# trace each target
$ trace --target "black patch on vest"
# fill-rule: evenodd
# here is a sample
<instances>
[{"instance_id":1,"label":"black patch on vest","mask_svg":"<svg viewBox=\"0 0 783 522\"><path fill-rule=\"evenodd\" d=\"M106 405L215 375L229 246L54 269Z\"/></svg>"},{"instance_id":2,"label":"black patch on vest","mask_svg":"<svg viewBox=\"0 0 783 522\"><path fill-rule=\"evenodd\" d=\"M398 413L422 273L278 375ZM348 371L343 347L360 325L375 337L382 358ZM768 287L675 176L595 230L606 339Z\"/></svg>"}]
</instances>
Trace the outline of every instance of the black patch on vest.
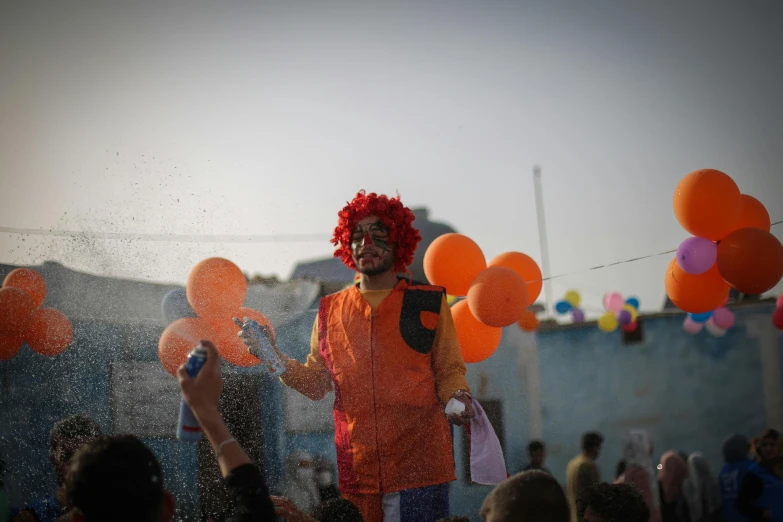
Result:
<instances>
[{"instance_id":1,"label":"black patch on vest","mask_svg":"<svg viewBox=\"0 0 783 522\"><path fill-rule=\"evenodd\" d=\"M443 293L439 291L432 290L410 289L404 290L402 307L400 318L400 329L401 335L406 344L415 351L426 355L432 350L436 332L425 327L421 322L421 312L431 312L440 315Z\"/></svg>"}]
</instances>

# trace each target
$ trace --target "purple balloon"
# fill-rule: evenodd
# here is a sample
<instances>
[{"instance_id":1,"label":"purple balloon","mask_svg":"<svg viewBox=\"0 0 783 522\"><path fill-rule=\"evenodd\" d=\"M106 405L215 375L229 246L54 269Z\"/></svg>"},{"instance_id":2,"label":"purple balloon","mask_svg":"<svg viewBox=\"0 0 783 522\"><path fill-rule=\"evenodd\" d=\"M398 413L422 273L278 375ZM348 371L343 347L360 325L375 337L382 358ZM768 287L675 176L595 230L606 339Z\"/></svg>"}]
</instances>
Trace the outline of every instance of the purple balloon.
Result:
<instances>
[{"instance_id":1,"label":"purple balloon","mask_svg":"<svg viewBox=\"0 0 783 522\"><path fill-rule=\"evenodd\" d=\"M573 322L576 323L580 323L584 322L585 317L584 313L581 309L577 308L573 308L575 309L572 309L572 314Z\"/></svg>"},{"instance_id":2,"label":"purple balloon","mask_svg":"<svg viewBox=\"0 0 783 522\"><path fill-rule=\"evenodd\" d=\"M617 318L620 325L623 326L627 325L631 323L633 319L631 313L627 310L623 309L617 313Z\"/></svg>"},{"instance_id":3,"label":"purple balloon","mask_svg":"<svg viewBox=\"0 0 783 522\"><path fill-rule=\"evenodd\" d=\"M715 263L717 259L717 245L711 240L699 237L690 237L682 242L679 246L676 253L676 259L679 266L687 273L697 275L707 272Z\"/></svg>"}]
</instances>

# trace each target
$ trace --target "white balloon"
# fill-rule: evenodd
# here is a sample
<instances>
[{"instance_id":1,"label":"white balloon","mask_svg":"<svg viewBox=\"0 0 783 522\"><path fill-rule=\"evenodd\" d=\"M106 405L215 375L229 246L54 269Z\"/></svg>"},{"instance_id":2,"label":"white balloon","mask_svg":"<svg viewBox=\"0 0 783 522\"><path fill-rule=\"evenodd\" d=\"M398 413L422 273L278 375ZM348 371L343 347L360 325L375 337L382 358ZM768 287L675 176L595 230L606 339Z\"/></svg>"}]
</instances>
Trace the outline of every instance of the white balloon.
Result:
<instances>
[{"instance_id":1,"label":"white balloon","mask_svg":"<svg viewBox=\"0 0 783 522\"><path fill-rule=\"evenodd\" d=\"M708 333L715 337L721 337L726 334L726 330L720 328L716 325L710 321L708 321L705 327Z\"/></svg>"}]
</instances>

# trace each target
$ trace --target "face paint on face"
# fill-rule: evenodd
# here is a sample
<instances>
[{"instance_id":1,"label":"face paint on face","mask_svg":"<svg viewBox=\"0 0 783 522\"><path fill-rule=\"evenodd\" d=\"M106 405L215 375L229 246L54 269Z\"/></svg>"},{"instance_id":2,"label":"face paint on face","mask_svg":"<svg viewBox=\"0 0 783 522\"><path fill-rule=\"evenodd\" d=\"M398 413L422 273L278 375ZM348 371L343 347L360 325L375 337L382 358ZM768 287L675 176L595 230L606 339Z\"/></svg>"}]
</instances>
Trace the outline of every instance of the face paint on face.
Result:
<instances>
[{"instance_id":1,"label":"face paint on face","mask_svg":"<svg viewBox=\"0 0 783 522\"><path fill-rule=\"evenodd\" d=\"M377 275L387 272L393 268L394 261L392 251L392 246L388 243L389 233L376 217L368 217L358 222L354 230L351 245L353 259L358 271L365 275Z\"/></svg>"}]
</instances>

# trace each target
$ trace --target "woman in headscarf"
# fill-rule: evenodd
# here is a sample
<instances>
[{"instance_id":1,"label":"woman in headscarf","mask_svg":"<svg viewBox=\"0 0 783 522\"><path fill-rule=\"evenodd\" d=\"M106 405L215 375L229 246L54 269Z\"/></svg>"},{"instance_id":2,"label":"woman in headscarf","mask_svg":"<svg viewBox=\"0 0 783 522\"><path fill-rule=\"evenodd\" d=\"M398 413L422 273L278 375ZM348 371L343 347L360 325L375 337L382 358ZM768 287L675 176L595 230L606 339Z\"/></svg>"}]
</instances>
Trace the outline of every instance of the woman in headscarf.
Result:
<instances>
[{"instance_id":1,"label":"woman in headscarf","mask_svg":"<svg viewBox=\"0 0 783 522\"><path fill-rule=\"evenodd\" d=\"M783 436L774 429L768 429L755 441L754 448L756 460L748 469L741 483L736 503L737 510L753 522L761 521L783 522L783 472L780 468L783 457Z\"/></svg>"},{"instance_id":2,"label":"woman in headscarf","mask_svg":"<svg viewBox=\"0 0 783 522\"><path fill-rule=\"evenodd\" d=\"M661 518L663 522L690 522L688 509L682 493L682 487L688 475L687 464L676 451L668 451L662 455L658 468L659 472L658 478L659 484Z\"/></svg>"},{"instance_id":3,"label":"woman in headscarf","mask_svg":"<svg viewBox=\"0 0 783 522\"><path fill-rule=\"evenodd\" d=\"M707 460L700 452L694 452L688 458L688 477L683 485L683 492L688 508L691 522L719 522L723 520L721 506L720 492L717 481L711 470Z\"/></svg>"},{"instance_id":4,"label":"woman in headscarf","mask_svg":"<svg viewBox=\"0 0 783 522\"><path fill-rule=\"evenodd\" d=\"M743 515L738 511L736 506L740 485L747 471L753 463L750 457L750 441L744 435L736 434L724 440L722 448L725 463L719 474L719 483L723 509L724 522L748 522L749 518Z\"/></svg>"},{"instance_id":5,"label":"woman in headscarf","mask_svg":"<svg viewBox=\"0 0 783 522\"><path fill-rule=\"evenodd\" d=\"M653 446L650 438L647 432L643 430L631 430L625 437L623 453L624 471L615 482L633 485L641 494L650 512L649 522L661 522L657 486L652 458Z\"/></svg>"}]
</instances>

